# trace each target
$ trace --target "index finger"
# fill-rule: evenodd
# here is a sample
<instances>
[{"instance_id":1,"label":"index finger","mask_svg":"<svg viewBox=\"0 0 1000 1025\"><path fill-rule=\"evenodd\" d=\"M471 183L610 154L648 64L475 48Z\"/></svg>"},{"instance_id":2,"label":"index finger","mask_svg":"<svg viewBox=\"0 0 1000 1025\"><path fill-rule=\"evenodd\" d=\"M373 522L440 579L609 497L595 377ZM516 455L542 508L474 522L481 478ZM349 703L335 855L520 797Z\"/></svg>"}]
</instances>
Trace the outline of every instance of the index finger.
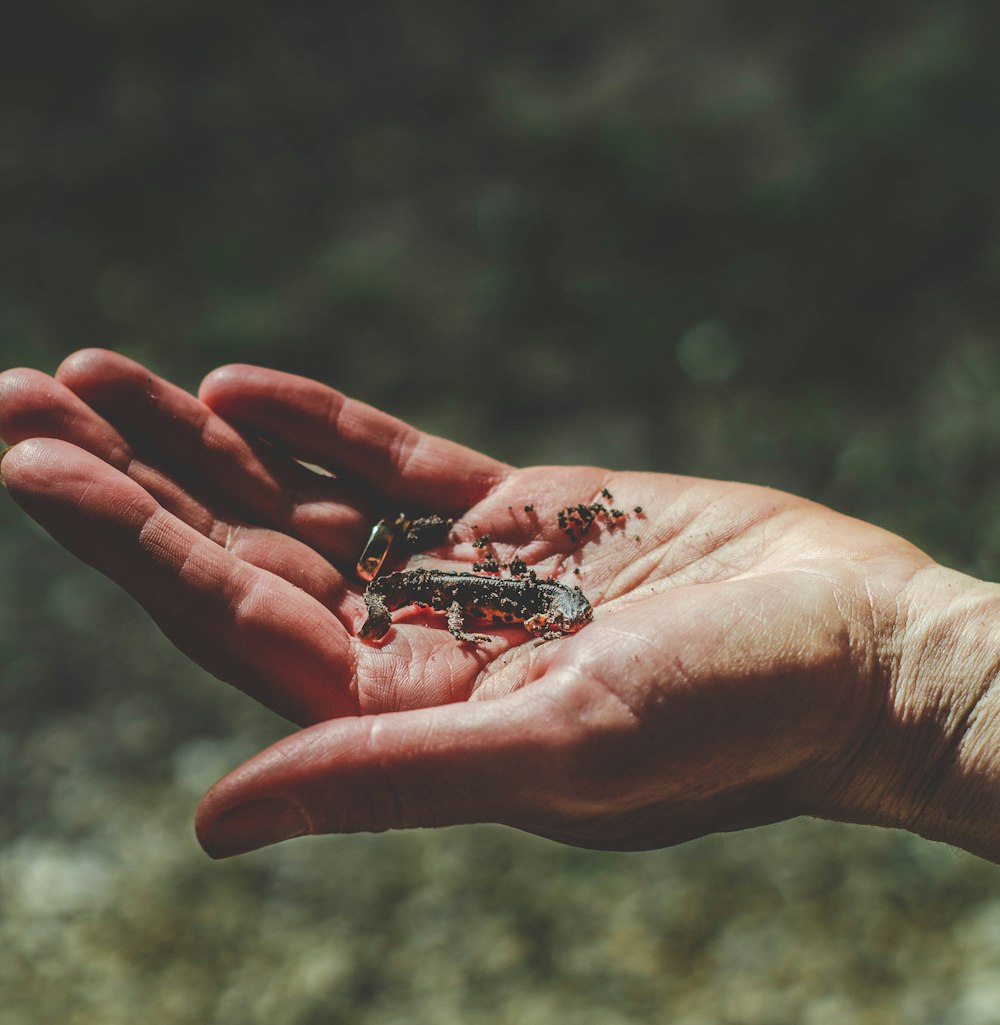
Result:
<instances>
[{"instance_id":1,"label":"index finger","mask_svg":"<svg viewBox=\"0 0 1000 1025\"><path fill-rule=\"evenodd\" d=\"M236 364L216 369L204 379L198 397L223 418L232 420L299 458L337 472L346 471L382 494L385 498L449 513L462 512L481 500L511 473L510 466L444 438L428 434L390 415L308 378L250 365Z\"/></svg>"}]
</instances>

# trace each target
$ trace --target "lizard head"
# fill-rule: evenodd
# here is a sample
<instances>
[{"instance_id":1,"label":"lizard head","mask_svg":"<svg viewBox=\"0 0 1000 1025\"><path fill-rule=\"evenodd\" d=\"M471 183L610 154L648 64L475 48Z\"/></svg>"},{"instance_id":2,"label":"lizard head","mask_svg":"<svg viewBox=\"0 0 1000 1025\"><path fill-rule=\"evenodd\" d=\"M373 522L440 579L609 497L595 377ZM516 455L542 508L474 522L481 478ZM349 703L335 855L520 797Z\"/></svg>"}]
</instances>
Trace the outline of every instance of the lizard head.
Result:
<instances>
[{"instance_id":1,"label":"lizard head","mask_svg":"<svg viewBox=\"0 0 1000 1025\"><path fill-rule=\"evenodd\" d=\"M578 631L592 620L593 608L579 587L569 588L560 586L557 592L553 595L544 613L533 617L524 624L530 631L540 636L551 638Z\"/></svg>"}]
</instances>

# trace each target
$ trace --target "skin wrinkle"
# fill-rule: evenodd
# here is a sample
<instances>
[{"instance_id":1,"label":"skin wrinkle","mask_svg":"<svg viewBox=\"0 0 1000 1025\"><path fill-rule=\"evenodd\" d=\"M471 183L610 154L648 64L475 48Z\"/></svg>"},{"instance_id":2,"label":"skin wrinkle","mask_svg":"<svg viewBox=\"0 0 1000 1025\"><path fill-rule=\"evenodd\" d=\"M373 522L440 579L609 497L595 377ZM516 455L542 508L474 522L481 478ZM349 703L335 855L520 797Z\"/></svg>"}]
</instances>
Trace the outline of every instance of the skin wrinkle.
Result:
<instances>
[{"instance_id":1,"label":"skin wrinkle","mask_svg":"<svg viewBox=\"0 0 1000 1025\"><path fill-rule=\"evenodd\" d=\"M781 603L772 615L775 620L789 607L789 599L786 585L776 583L773 574L753 575L752 579L756 587L768 588L777 595ZM757 626L767 628L768 624L758 601L751 606L746 603L739 603L730 601L730 607L734 614L734 623L741 624L745 619L752 618ZM733 577L730 582L736 583L740 582L741 578Z\"/></svg>"},{"instance_id":2,"label":"skin wrinkle","mask_svg":"<svg viewBox=\"0 0 1000 1025\"><path fill-rule=\"evenodd\" d=\"M170 514L157 506L149 514L137 533L137 541L143 550L154 557L157 563L168 568L173 568L179 580L196 584L200 592L223 594L233 599L232 611L234 616L238 613L237 595L244 596L246 587L245 574L241 573L234 579L240 581L240 587L234 587L234 580L230 579L220 588L218 580L214 574L204 574L204 555L199 550L197 540L203 536L198 534L194 543L186 544L180 564L176 564L170 554L175 550L163 540L172 536L172 526Z\"/></svg>"},{"instance_id":3,"label":"skin wrinkle","mask_svg":"<svg viewBox=\"0 0 1000 1025\"><path fill-rule=\"evenodd\" d=\"M701 544L693 543L687 538L690 530L706 520L710 521L715 509L724 503L727 507L732 504L727 497L715 496L703 505L693 504L690 515L682 518L679 523L669 522L668 527L673 530L669 537L663 539L684 552L685 548L692 553L688 559L678 561L685 567L698 562L706 555L716 550L720 543L724 543L738 533L742 533L742 524L732 521L726 526L714 532L706 530Z\"/></svg>"},{"instance_id":4,"label":"skin wrinkle","mask_svg":"<svg viewBox=\"0 0 1000 1025\"><path fill-rule=\"evenodd\" d=\"M503 511L511 506L516 511L523 507L525 489L533 494L535 508L547 504L550 496L538 493L538 489L549 481L536 480L538 467L519 472L501 463L495 463L492 472L485 476L478 474L476 479L483 481L488 490L476 502L474 506L463 513L459 522L471 526L478 521L486 520L496 523L497 517L493 510L494 505ZM555 557L559 553L552 550L555 546L566 542L565 536L553 522L537 523L540 532L527 540L528 552L533 547L545 553L543 558ZM519 518L516 512L511 512L510 524L518 530L524 529L524 521ZM532 567L540 560L526 557L526 561ZM543 469L558 473L561 467L547 467ZM533 528L536 522L528 520Z\"/></svg>"},{"instance_id":5,"label":"skin wrinkle","mask_svg":"<svg viewBox=\"0 0 1000 1025\"><path fill-rule=\"evenodd\" d=\"M748 535L757 527L771 523L789 510L775 509L766 514L736 525L727 530L707 535L705 539L686 560L679 560L674 557L688 530L703 517L700 511L678 523L672 523L667 534L658 537L656 547L648 551L639 563L631 563L626 571L613 578L618 592L614 600L624 593L639 599L665 592L675 587L711 582L721 578L732 579L725 571L730 569L730 563L722 561L721 553L731 546L748 540ZM644 581L664 567L668 574L646 591L638 592ZM699 572L705 565L714 565L717 571L707 576ZM709 509L719 503L719 499L709 503ZM678 563L674 568L669 568L668 561Z\"/></svg>"},{"instance_id":6,"label":"skin wrinkle","mask_svg":"<svg viewBox=\"0 0 1000 1025\"><path fill-rule=\"evenodd\" d=\"M350 439L354 438L354 432L344 428L350 421L349 416L346 411L351 400L342 394L331 389L326 394L326 408L323 412L322 418L326 425L326 429L330 437Z\"/></svg>"},{"instance_id":7,"label":"skin wrinkle","mask_svg":"<svg viewBox=\"0 0 1000 1025\"><path fill-rule=\"evenodd\" d=\"M382 755L383 745L381 739L385 729L383 722L376 715L369 724L365 738L366 747L372 756L367 763L376 767L378 778L382 782L381 790L388 796L392 811L392 818L388 823L375 807L375 797L376 787L366 785L364 792L369 804L369 823L377 823L384 829L401 828L405 822L404 803L400 795L400 790L387 766L391 760Z\"/></svg>"},{"instance_id":8,"label":"skin wrinkle","mask_svg":"<svg viewBox=\"0 0 1000 1025\"><path fill-rule=\"evenodd\" d=\"M365 709L360 683L361 670L364 660L358 644L349 642L347 646L347 657L349 668L347 692L356 708L362 713ZM344 618L340 617L342 623Z\"/></svg>"},{"instance_id":9,"label":"skin wrinkle","mask_svg":"<svg viewBox=\"0 0 1000 1025\"><path fill-rule=\"evenodd\" d=\"M471 691L479 684L483 677L484 671L480 671L468 687L462 684L454 669L453 662L446 662L448 677L447 682L444 686L449 703L453 703L468 700ZM436 656L430 655L423 660L429 672L430 663L435 660Z\"/></svg>"},{"instance_id":10,"label":"skin wrinkle","mask_svg":"<svg viewBox=\"0 0 1000 1025\"><path fill-rule=\"evenodd\" d=\"M469 698L488 699L506 693L525 689L543 678L553 662L563 657L563 645L570 640L545 641L540 638L531 638L505 652L503 657L507 659L499 668L494 669L496 662L486 668L480 684ZM575 664L564 667L572 671L581 672ZM511 683L507 683L507 677L512 677Z\"/></svg>"},{"instance_id":11,"label":"skin wrinkle","mask_svg":"<svg viewBox=\"0 0 1000 1025\"><path fill-rule=\"evenodd\" d=\"M189 568L198 566L198 561L195 557L196 545L188 545L184 551L182 560L176 569L177 578L182 582L195 581L200 585L204 582L204 576L200 569L194 569L189 577ZM156 551L169 552L169 547L161 541L157 543L148 544L145 535L147 527L151 527L150 534L160 533L161 538L169 535L167 530L154 531L151 526L154 519L158 521L164 517L155 512L139 534L140 543L148 551ZM232 593L230 588L226 586L227 593ZM161 558L161 562L170 562Z\"/></svg>"},{"instance_id":12,"label":"skin wrinkle","mask_svg":"<svg viewBox=\"0 0 1000 1025\"><path fill-rule=\"evenodd\" d=\"M522 644L508 648L481 672L474 681L468 696L469 701L490 700L497 696L528 686L538 679L539 644L526 641Z\"/></svg>"},{"instance_id":13,"label":"skin wrinkle","mask_svg":"<svg viewBox=\"0 0 1000 1025\"><path fill-rule=\"evenodd\" d=\"M753 540L755 531L773 525L776 520L794 511L785 508L776 508L763 512L757 516L735 522L727 529L706 535L705 544L695 557L684 564L684 568L701 563L705 558L715 560L717 565L728 571L733 564L721 561L721 554L733 545ZM696 519L704 519L711 508L718 504L718 500L709 504L708 508ZM763 550L765 537L761 537L758 543L758 550ZM682 535L678 540L684 540Z\"/></svg>"},{"instance_id":14,"label":"skin wrinkle","mask_svg":"<svg viewBox=\"0 0 1000 1025\"><path fill-rule=\"evenodd\" d=\"M895 592L895 612L888 630L888 655L883 658L882 653L886 648L879 648L878 662L881 669L888 665L888 673L885 681L887 686L886 693L891 705L895 707L899 686L899 679L904 656L903 646L910 620L910 603L904 600L904 595L911 589L924 569L917 567ZM873 602L871 606L871 623L876 624L875 610L878 606ZM877 642L878 634L873 632L873 637Z\"/></svg>"},{"instance_id":15,"label":"skin wrinkle","mask_svg":"<svg viewBox=\"0 0 1000 1025\"><path fill-rule=\"evenodd\" d=\"M844 584L838 581L836 577L827 572L811 568L808 564L792 566L779 572L800 574L804 576L810 576L820 580L829 587L832 594L850 599L856 599L855 593ZM760 575L763 576L774 575L769 571ZM732 579L741 579L735 577Z\"/></svg>"},{"instance_id":16,"label":"skin wrinkle","mask_svg":"<svg viewBox=\"0 0 1000 1025\"><path fill-rule=\"evenodd\" d=\"M389 644L374 649L355 643L350 644L353 660L353 683L359 707L364 710L386 708L385 695L392 693L393 679L399 665L414 662L415 652L408 638L403 637L396 640L397 647L390 650ZM401 705L397 704L393 711L398 711ZM405 646L404 650L399 650L400 645Z\"/></svg>"},{"instance_id":17,"label":"skin wrinkle","mask_svg":"<svg viewBox=\"0 0 1000 1025\"><path fill-rule=\"evenodd\" d=\"M632 583L633 578L630 574L620 573L615 576L614 583L620 583L622 588L621 593L610 599L606 596L602 604L603 609L617 609L685 587L695 587L715 582L721 574L714 574L706 579L698 574L691 574L690 579L684 575L684 570L693 568L687 565L681 570L667 571L669 575L665 576L640 590L643 585L640 581L646 580L667 561L667 555L663 553L658 560L644 559L641 565L643 571ZM737 579L749 579L756 574L747 574L740 577L724 577L725 581ZM669 547L669 542L665 542L663 547Z\"/></svg>"},{"instance_id":18,"label":"skin wrinkle","mask_svg":"<svg viewBox=\"0 0 1000 1025\"><path fill-rule=\"evenodd\" d=\"M504 501L500 495L506 487L511 486L517 489L517 484L512 479L512 469L505 464L497 462L499 475L488 487L485 493L476 504L477 508L487 505L491 501L495 500L500 503ZM516 507L514 500L506 503Z\"/></svg>"},{"instance_id":19,"label":"skin wrinkle","mask_svg":"<svg viewBox=\"0 0 1000 1025\"><path fill-rule=\"evenodd\" d=\"M917 820L923 819L941 789L948 781L950 774L960 765L963 748L967 745L972 727L978 717L978 713L991 693L996 679L997 670L995 665L989 682L985 682L970 704L964 708L957 708L954 703L950 704L945 724L948 737L945 748L927 769L925 782L918 790L915 814ZM923 799L918 796L922 791Z\"/></svg>"},{"instance_id":20,"label":"skin wrinkle","mask_svg":"<svg viewBox=\"0 0 1000 1025\"><path fill-rule=\"evenodd\" d=\"M155 518L170 515L164 511L147 492L141 496L132 497L127 504L121 506L123 517L131 521L130 513L134 511L138 512L142 518L136 537L140 547L145 550L144 532L148 529ZM78 505L82 504L83 497L94 487L96 487L96 482L89 481ZM141 512L146 505L150 506L149 512Z\"/></svg>"},{"instance_id":21,"label":"skin wrinkle","mask_svg":"<svg viewBox=\"0 0 1000 1025\"><path fill-rule=\"evenodd\" d=\"M667 577L660 581L661 586L656 586L655 582L641 593L637 593L639 588L644 587L666 561L665 544L649 551L640 560L629 563L626 569L615 574L604 587L602 601L602 609L612 609L624 606L645 597L650 597L682 585L685 582Z\"/></svg>"},{"instance_id":22,"label":"skin wrinkle","mask_svg":"<svg viewBox=\"0 0 1000 1025\"><path fill-rule=\"evenodd\" d=\"M599 662L592 665L584 675L626 711L647 740L654 743L658 740L634 701L633 687L629 689L632 699L627 697L619 675L614 683L606 673L608 668L607 662ZM616 636L631 642L637 641L656 658L660 655L657 644L639 632L625 631L609 625L603 629L611 636ZM674 654L672 660L686 686L690 686L691 679L678 654ZM654 704L659 704L662 699L655 694L647 694L646 699L652 698Z\"/></svg>"},{"instance_id":23,"label":"skin wrinkle","mask_svg":"<svg viewBox=\"0 0 1000 1025\"><path fill-rule=\"evenodd\" d=\"M894 593L895 614L887 629L880 628L875 610L879 605L868 583L866 588L868 597L869 644L858 644L860 650L870 651L867 665L861 668L863 678L870 679L869 697L875 706L873 713L862 719L869 725L843 753L842 786L832 785L827 803L835 810L845 802L845 789L852 780L865 782L866 778L859 770L871 757L871 751L886 733L888 726L899 714L899 680L904 656L903 643L909 624L909 604L903 597L923 571L923 567L915 567ZM894 807L888 795L893 791L893 781L885 781L876 773L867 777L867 797L862 793L852 798L865 812L854 812L857 820L883 821L901 828L910 828L911 820L901 807ZM887 643L879 643L884 633Z\"/></svg>"},{"instance_id":24,"label":"skin wrinkle","mask_svg":"<svg viewBox=\"0 0 1000 1025\"><path fill-rule=\"evenodd\" d=\"M923 690L925 695L931 699L921 707L915 707L912 702L904 702L895 706L900 723L911 723L918 722L921 712L940 709L943 696L940 691L928 694L926 686ZM928 652L932 650L931 637L928 631L921 631L912 643L915 648L909 660L917 666L925 665L928 661ZM912 697L908 690L904 696Z\"/></svg>"},{"instance_id":25,"label":"skin wrinkle","mask_svg":"<svg viewBox=\"0 0 1000 1025\"><path fill-rule=\"evenodd\" d=\"M66 430L67 426L75 417L74 412L64 406L58 418L58 422L57 437L71 436L72 432Z\"/></svg>"},{"instance_id":26,"label":"skin wrinkle","mask_svg":"<svg viewBox=\"0 0 1000 1025\"><path fill-rule=\"evenodd\" d=\"M626 689L620 682L616 684L601 671L592 671L588 676L609 695L631 717L640 733L653 752L662 741L655 728L649 724L647 716L666 704L667 696L663 690L665 680L661 680L659 688L642 696L641 707L639 697L633 688ZM691 676L679 655L675 654L671 660L673 668L686 688L690 688Z\"/></svg>"},{"instance_id":27,"label":"skin wrinkle","mask_svg":"<svg viewBox=\"0 0 1000 1025\"><path fill-rule=\"evenodd\" d=\"M876 622L875 605L875 597L873 593L871 583L866 576L865 581L865 601L862 605L866 615L870 644L853 646L862 651L866 652L867 657L864 665L859 667L867 678L875 679L878 675L877 668L881 668L878 639L879 630Z\"/></svg>"},{"instance_id":28,"label":"skin wrinkle","mask_svg":"<svg viewBox=\"0 0 1000 1025\"><path fill-rule=\"evenodd\" d=\"M929 809L952 774L961 764L963 750L969 742L972 728L985 701L992 693L1000 666L1000 656L995 656L981 667L977 665L974 677L982 681L971 695L967 689L957 693L953 688L942 688L934 700L933 709L939 713L936 718L940 723L943 735L943 746L923 772L924 780L916 787L915 818L918 822L925 818ZM927 630L917 657L918 664L927 664L926 652L940 650L936 634L944 627L946 618L943 614L940 620L931 624ZM972 622L977 608L963 609L959 623L959 633ZM955 624L948 618L949 630Z\"/></svg>"},{"instance_id":29,"label":"skin wrinkle","mask_svg":"<svg viewBox=\"0 0 1000 1025\"><path fill-rule=\"evenodd\" d=\"M210 529L203 531L206 538L235 557L266 572L282 575L281 566L267 565L268 554L261 554L262 546L287 544L291 539L276 533L269 528L252 526L235 521L214 520ZM289 585L317 600L343 623L344 613L341 604L344 598L342 581L332 582L322 576L318 577L312 572L307 572L304 578L296 580L284 575ZM336 572L329 566L331 572Z\"/></svg>"},{"instance_id":30,"label":"skin wrinkle","mask_svg":"<svg viewBox=\"0 0 1000 1025\"><path fill-rule=\"evenodd\" d=\"M562 796L553 809L562 815L597 817L605 815L610 807L628 814L648 801L647 790L651 787L658 792L661 784L658 780L634 779L634 766L643 764L647 759L656 762L661 741L650 729L642 714L607 679L592 672L564 672L552 687L538 694L540 705L548 704L553 710L548 719L558 727L555 755L568 763L565 770L575 782L574 787ZM623 763L618 748L625 721L637 729L643 744L638 746L630 733L628 757ZM599 767L609 762L604 755L609 745L619 753L614 757L618 769L610 775ZM623 785L631 796L625 798Z\"/></svg>"},{"instance_id":31,"label":"skin wrinkle","mask_svg":"<svg viewBox=\"0 0 1000 1025\"><path fill-rule=\"evenodd\" d=\"M396 433L393 437L387 449L387 456L389 464L399 479L408 479L411 475L411 468L415 467L419 469L412 475L419 478L422 465L418 457L425 435L410 428Z\"/></svg>"},{"instance_id":32,"label":"skin wrinkle","mask_svg":"<svg viewBox=\"0 0 1000 1025\"><path fill-rule=\"evenodd\" d=\"M278 743L267 752L267 758L261 763L256 764L251 771L254 778L258 780L263 776L279 780L284 777L286 781L282 784L266 787L253 799L263 799L274 797L287 802L301 814L311 833L315 833L317 829L317 822L308 804L301 801L291 785L303 761L308 763L309 757L302 758L302 750L293 752L285 745ZM206 802L218 796L219 792L231 789L232 784L246 775L248 771L242 766L212 787L206 796ZM246 803L246 796L240 792L238 801L232 807L238 807ZM287 764L293 771L286 775L280 770ZM223 806L230 802L223 801Z\"/></svg>"},{"instance_id":33,"label":"skin wrinkle","mask_svg":"<svg viewBox=\"0 0 1000 1025\"><path fill-rule=\"evenodd\" d=\"M970 723L969 735L963 738L960 762L963 775L989 774L995 777L996 773L991 770L995 745L991 738L996 736L1000 722L1000 714L994 701L991 708L986 699L994 696L1000 681L1000 667L995 660L991 667L989 683ZM973 727L987 730L985 739L982 735L973 735ZM985 812L992 819L993 814L987 805Z\"/></svg>"},{"instance_id":34,"label":"skin wrinkle","mask_svg":"<svg viewBox=\"0 0 1000 1025\"><path fill-rule=\"evenodd\" d=\"M384 648L365 653L359 652L357 685L360 705L366 710L373 709L399 711L403 706L402 695L398 695L390 704L389 698L393 695L393 681L400 666L417 663L416 654L409 639L404 637L391 651Z\"/></svg>"}]
</instances>

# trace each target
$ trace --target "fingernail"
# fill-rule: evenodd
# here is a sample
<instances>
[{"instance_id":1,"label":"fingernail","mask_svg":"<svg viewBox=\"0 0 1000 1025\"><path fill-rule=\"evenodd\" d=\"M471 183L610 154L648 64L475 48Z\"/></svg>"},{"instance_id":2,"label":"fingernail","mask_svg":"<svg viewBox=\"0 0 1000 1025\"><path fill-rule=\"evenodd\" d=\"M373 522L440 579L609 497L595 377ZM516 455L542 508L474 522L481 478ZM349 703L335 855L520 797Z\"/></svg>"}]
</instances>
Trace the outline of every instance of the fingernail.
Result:
<instances>
[{"instance_id":1,"label":"fingernail","mask_svg":"<svg viewBox=\"0 0 1000 1025\"><path fill-rule=\"evenodd\" d=\"M281 799L263 799L238 806L230 810L212 824L205 835L198 837L204 849L213 859L227 858L309 833L310 829L307 820L299 808Z\"/></svg>"}]
</instances>

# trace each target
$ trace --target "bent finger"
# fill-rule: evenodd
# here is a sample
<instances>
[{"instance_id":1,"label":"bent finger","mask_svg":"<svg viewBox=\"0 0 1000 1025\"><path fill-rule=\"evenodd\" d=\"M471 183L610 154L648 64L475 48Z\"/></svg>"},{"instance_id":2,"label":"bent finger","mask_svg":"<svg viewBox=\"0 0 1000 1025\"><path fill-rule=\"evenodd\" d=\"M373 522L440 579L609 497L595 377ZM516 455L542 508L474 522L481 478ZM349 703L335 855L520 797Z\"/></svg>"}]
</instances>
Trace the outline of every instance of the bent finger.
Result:
<instances>
[{"instance_id":1,"label":"bent finger","mask_svg":"<svg viewBox=\"0 0 1000 1025\"><path fill-rule=\"evenodd\" d=\"M423 431L316 381L283 372L236 363L213 371L204 379L198 396L220 415L242 425L302 459L324 466L335 472L345 471L366 483L387 500L448 513L460 513L473 506L509 475L510 467L483 454Z\"/></svg>"},{"instance_id":2,"label":"bent finger","mask_svg":"<svg viewBox=\"0 0 1000 1025\"><path fill-rule=\"evenodd\" d=\"M221 525L219 515L163 471L137 458L127 440L108 422L64 384L39 371L27 368L16 368L0 374L0 435L12 445L36 436L65 441L96 456L137 482L166 508L209 537Z\"/></svg>"},{"instance_id":3,"label":"bent finger","mask_svg":"<svg viewBox=\"0 0 1000 1025\"><path fill-rule=\"evenodd\" d=\"M17 503L67 549L118 583L143 605L166 635L183 651L208 670L298 724L357 711L351 655L351 641L344 627L320 602L286 580L237 557L167 511L142 487L98 458L59 440L32 438L6 451L2 464L3 481Z\"/></svg>"},{"instance_id":4,"label":"bent finger","mask_svg":"<svg viewBox=\"0 0 1000 1025\"><path fill-rule=\"evenodd\" d=\"M346 563L354 559L372 519L372 503L351 481L316 474L287 455L251 441L197 398L118 353L92 348L71 355L58 369L56 378L111 423L146 460L160 466L186 490L212 505L226 504L242 518L291 533L338 560Z\"/></svg>"},{"instance_id":5,"label":"bent finger","mask_svg":"<svg viewBox=\"0 0 1000 1025\"><path fill-rule=\"evenodd\" d=\"M247 562L285 577L333 609L338 609L344 590L343 577L311 547L283 533L249 524L234 518L227 509L210 505L195 496L169 474L136 458L124 437L71 390L42 371L18 367L0 374L0 436L12 444L37 436L65 441L98 457L133 480L157 500L162 507L209 538L221 544Z\"/></svg>"}]
</instances>

